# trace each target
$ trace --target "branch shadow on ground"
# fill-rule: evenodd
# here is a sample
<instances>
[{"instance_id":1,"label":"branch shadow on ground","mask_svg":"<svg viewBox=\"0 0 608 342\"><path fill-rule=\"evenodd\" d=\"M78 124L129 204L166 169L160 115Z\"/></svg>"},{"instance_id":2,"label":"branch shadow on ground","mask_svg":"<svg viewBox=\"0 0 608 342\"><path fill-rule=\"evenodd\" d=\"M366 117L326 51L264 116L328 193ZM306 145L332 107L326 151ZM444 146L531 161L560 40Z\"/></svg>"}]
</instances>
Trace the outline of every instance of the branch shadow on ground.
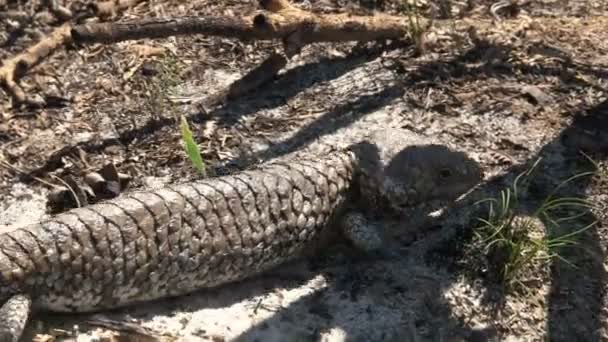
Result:
<instances>
[{"instance_id":1,"label":"branch shadow on ground","mask_svg":"<svg viewBox=\"0 0 608 342\"><path fill-rule=\"evenodd\" d=\"M384 107L397 98L401 97L404 93L404 88L397 86L390 86L369 95L365 95L336 107L332 110L324 114L317 119L301 128L298 132L291 137L277 144L271 146L261 151L249 155L241 156L229 161L229 165L236 165L240 168L245 167L253 160L257 162L264 162L274 158L294 152L304 148L319 137L333 133L340 129L348 126L369 114Z\"/></svg>"},{"instance_id":2,"label":"branch shadow on ground","mask_svg":"<svg viewBox=\"0 0 608 342\"><path fill-rule=\"evenodd\" d=\"M531 67L526 63L513 55L511 47L480 40L476 45L451 59L436 61L424 64L414 72L405 72L397 63L390 67L396 74L403 74L406 79L402 84L387 88L375 94L359 98L333 110L301 129L292 137L280 143L246 157L237 158L229 162L240 166L247 158L254 160L258 159L265 160L278 157L305 146L320 136L332 133L364 116L360 111L371 112L388 104L393 100L404 95L406 90L412 90L420 86L427 87L429 82L436 84L440 82L461 81L475 81L485 77L494 77L499 79L506 75L516 75L514 74L553 76L558 77L561 83L592 88L602 91L605 90L576 76L578 74L585 74L608 78L608 65L605 70L601 68L573 62L570 58L563 57L566 67L547 67L543 66ZM558 53L557 49L551 48L552 56ZM481 113L484 108L479 108L475 113ZM559 56L568 56L563 51Z\"/></svg>"},{"instance_id":3,"label":"branch shadow on ground","mask_svg":"<svg viewBox=\"0 0 608 342\"><path fill-rule=\"evenodd\" d=\"M295 67L289 70L265 86L258 89L253 93L243 95L205 114L197 112L186 116L189 122L200 124L212 119L217 119L219 125L230 126L236 123L239 118L255 113L262 109L271 109L283 105L288 100L308 88L322 82L328 82L341 76L371 60L381 55L384 51L397 48L401 44L394 44L389 46L376 46L370 49L356 49L347 56L335 58L323 58L318 61ZM120 132L117 138L106 139L99 141L81 143L67 146L55 152L39 167L19 176L21 182L28 183L47 173L62 167L62 158L81 150L88 153L99 153L109 146L118 145L128 146L134 141L142 140L168 126L177 126L178 121L172 116L151 119L141 126L124 132Z\"/></svg>"},{"instance_id":4,"label":"branch shadow on ground","mask_svg":"<svg viewBox=\"0 0 608 342\"><path fill-rule=\"evenodd\" d=\"M257 112L262 109L272 109L283 105L290 99L319 83L329 82L342 76L389 51L397 49L404 46L404 42L398 41L389 45L379 44L369 48L355 47L351 53L343 57L323 57L319 61L307 64L288 70L277 78L270 84L257 88L256 91L242 96L235 101L231 101L211 112L205 115L214 118L218 118L218 125L229 126L235 124L239 119ZM192 118L196 122L197 117L204 117L199 115Z\"/></svg>"},{"instance_id":5,"label":"branch shadow on ground","mask_svg":"<svg viewBox=\"0 0 608 342\"><path fill-rule=\"evenodd\" d=\"M582 64L566 61L570 68L552 67L531 67L513 56L509 46L480 41L474 47L451 59L426 63L414 72L406 72L398 66L393 67L393 71L406 75L407 79L402 87L417 87L430 82L434 84L445 81L473 81L483 77L499 77L516 73L526 74L540 74L557 76L564 83L573 83L577 85L594 88L598 85L591 84L576 76L579 73L608 77L608 72ZM239 118L255 113L261 109L272 109L283 104L290 98L319 82L326 82L339 77L379 56L388 49L399 48L399 43L387 47L381 46L368 50L354 52L347 56L338 58L325 58L317 62L295 67L279 77L266 87L262 87L252 94L242 96L204 115L197 113L187 115L188 121L200 124L212 118L218 118L221 125L232 126ZM140 127L119 133L119 137L100 141L88 142L67 146L52 154L43 165L20 176L20 181L27 183L49 172L62 167L62 158L71 154L76 154L81 150L88 153L97 153L112 145L128 146L134 141L141 140L145 137L154 134L165 127L178 124L172 116L158 119L151 119ZM271 150L258 153L264 158L281 155L282 146L273 146ZM307 139L306 134L302 133L285 144L307 145L305 141L295 142L296 139ZM311 132L313 124L304 131ZM325 121L321 118L319 124ZM327 129L325 134L332 131ZM480 65L474 63L485 62ZM334 113L340 110L335 108Z\"/></svg>"}]
</instances>

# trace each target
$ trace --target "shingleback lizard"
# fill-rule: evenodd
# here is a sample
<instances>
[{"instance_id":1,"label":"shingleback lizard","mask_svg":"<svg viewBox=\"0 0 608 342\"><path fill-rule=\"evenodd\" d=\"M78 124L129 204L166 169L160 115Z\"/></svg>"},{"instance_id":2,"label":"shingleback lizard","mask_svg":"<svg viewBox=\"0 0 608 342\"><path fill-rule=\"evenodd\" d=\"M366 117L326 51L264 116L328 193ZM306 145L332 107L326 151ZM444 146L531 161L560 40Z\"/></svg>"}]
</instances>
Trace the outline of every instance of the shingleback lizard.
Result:
<instances>
[{"instance_id":1,"label":"shingleback lizard","mask_svg":"<svg viewBox=\"0 0 608 342\"><path fill-rule=\"evenodd\" d=\"M382 250L382 236L357 208L379 208L395 210L434 199L452 200L478 183L483 175L479 166L465 154L440 145L430 144L422 137L404 130L390 129L373 133L360 142L327 154L282 162L271 162L253 170L150 190L126 193L115 199L61 213L47 220L0 234L0 341L18 341L31 311L86 312L108 309L160 298L176 296L253 276L306 253L339 234L363 251L372 252Z\"/></svg>"}]
</instances>

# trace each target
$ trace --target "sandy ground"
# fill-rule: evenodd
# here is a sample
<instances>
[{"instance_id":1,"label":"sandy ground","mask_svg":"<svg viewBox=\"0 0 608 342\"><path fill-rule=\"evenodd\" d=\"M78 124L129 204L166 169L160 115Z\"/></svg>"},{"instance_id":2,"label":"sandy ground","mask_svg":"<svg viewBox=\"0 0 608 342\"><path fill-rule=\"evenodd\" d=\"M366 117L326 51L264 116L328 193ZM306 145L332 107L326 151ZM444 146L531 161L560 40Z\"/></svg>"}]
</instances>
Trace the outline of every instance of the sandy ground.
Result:
<instances>
[{"instance_id":1,"label":"sandy ground","mask_svg":"<svg viewBox=\"0 0 608 342\"><path fill-rule=\"evenodd\" d=\"M562 188L559 195L585 198L596 205L584 217L559 228L571 232L593 220L598 222L579 236L579 248L564 249L563 254L575 267L556 259L524 274L528 290L505 293L494 283L487 266L494 261L476 253L473 242L480 212L467 203L436 218L417 208L407 221L385 223L399 239L399 260L362 260L340 250L285 266L268 275L208 291L90 316L35 315L23 340L53 336L60 340L96 341L113 334L134 342L144 332L170 341L486 341L492 338L508 341L598 341L608 339L606 300L606 260L608 189L608 42L606 35L608 4L590 1L541 1L522 6L518 16L494 23L487 9L489 2L473 1L470 10L453 2L454 27L437 30L428 36L426 52L418 55L412 45L382 49L371 47L352 52L353 44L318 44L305 48L276 79L255 92L201 113L191 102L209 96L258 65L279 43L248 43L208 37L182 37L92 46L84 49L60 51L25 77L27 91L71 99L67 106L38 110L12 109L5 94L0 93L0 162L0 221L5 230L47 216L48 183L59 184L57 178L71 175L77 179L109 162L133 177L129 188L138 188L155 182L182 181L196 176L182 148L176 115L187 114L208 165L219 174L315 147L319 140L347 142L348 137L373 129L402 126L470 153L483 167L487 177L476 196L496 196L521 172L542 157L518 211L527 216L562 181L582 171L594 172ZM119 18L252 11L253 5L246 1L211 2L152 1L127 11ZM353 2L309 1L310 9L363 11ZM27 35L0 49L0 58L13 55L33 42ZM137 56L137 44L164 49L165 55ZM85 324L90 319L98 323L111 320L111 329ZM400 13L394 2L387 1L387 12ZM420 5L433 16L434 2ZM146 67L159 71L155 76L146 76Z\"/></svg>"}]
</instances>

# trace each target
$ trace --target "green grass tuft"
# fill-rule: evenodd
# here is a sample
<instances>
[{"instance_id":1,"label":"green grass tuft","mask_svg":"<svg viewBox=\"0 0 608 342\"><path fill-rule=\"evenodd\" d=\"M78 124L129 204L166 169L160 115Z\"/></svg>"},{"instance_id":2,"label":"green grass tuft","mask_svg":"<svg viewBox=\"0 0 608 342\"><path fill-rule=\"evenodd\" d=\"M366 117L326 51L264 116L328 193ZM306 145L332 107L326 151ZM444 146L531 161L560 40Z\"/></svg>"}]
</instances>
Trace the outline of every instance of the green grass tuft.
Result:
<instances>
[{"instance_id":1,"label":"green grass tuft","mask_svg":"<svg viewBox=\"0 0 608 342\"><path fill-rule=\"evenodd\" d=\"M579 235L596 224L596 222L562 235L554 234L567 224L576 224L575 220L587 214L587 210L593 206L584 199L572 197L556 197L558 190L574 180L592 174L588 172L575 175L559 184L528 217L520 215L520 182L528 181L532 171L537 166L536 162L531 169L519 175L515 180L512 186L502 190L497 198L487 198L477 203L488 203L489 209L487 218L477 218L481 225L475 229L475 243L481 250L490 271L495 281L499 283L508 291L514 289L515 285L525 286L520 278L525 272L535 265L544 264L556 258L574 266L560 254L562 248L575 246Z\"/></svg>"}]
</instances>

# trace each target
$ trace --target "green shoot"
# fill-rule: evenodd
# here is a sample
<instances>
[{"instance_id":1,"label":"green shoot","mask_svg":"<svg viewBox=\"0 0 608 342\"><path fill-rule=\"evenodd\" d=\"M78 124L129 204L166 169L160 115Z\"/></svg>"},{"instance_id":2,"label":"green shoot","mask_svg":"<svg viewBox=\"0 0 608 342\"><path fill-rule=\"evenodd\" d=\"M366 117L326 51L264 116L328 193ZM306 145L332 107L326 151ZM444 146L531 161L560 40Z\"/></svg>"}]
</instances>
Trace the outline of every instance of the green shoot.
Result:
<instances>
[{"instance_id":1,"label":"green shoot","mask_svg":"<svg viewBox=\"0 0 608 342\"><path fill-rule=\"evenodd\" d=\"M181 128L182 136L184 143L186 151L195 168L206 178L206 168L199 150L198 146L194 140L193 135L186 118L182 114L181 119Z\"/></svg>"}]
</instances>

